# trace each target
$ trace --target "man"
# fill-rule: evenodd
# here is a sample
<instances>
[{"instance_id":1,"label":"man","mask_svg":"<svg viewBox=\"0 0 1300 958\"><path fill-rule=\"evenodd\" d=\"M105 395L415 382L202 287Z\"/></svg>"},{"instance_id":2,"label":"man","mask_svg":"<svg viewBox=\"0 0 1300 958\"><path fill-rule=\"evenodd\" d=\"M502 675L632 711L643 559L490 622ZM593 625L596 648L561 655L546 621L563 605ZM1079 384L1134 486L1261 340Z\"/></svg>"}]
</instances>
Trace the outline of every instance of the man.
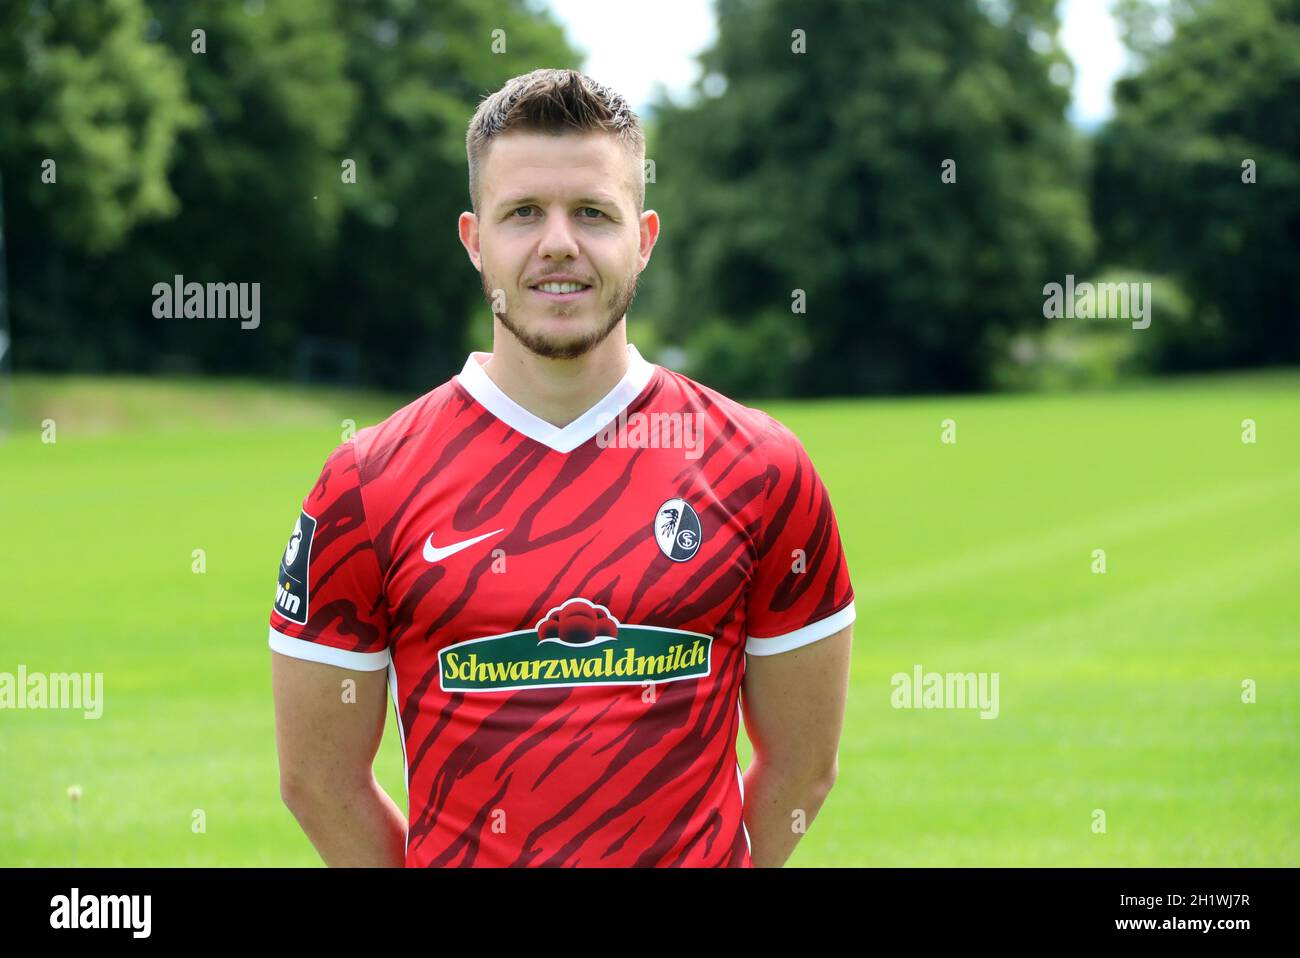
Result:
<instances>
[{"instance_id":1,"label":"man","mask_svg":"<svg viewBox=\"0 0 1300 958\"><path fill-rule=\"evenodd\" d=\"M540 70L514 79L478 106L467 135L472 211L462 214L458 229L494 314L493 352L471 354L459 375L335 449L306 500L282 561L270 632L283 799L328 865L487 866L780 866L832 788L845 701L854 606L848 570L827 492L798 440L779 422L642 358L626 338L626 313L659 232L658 216L644 207L644 140L636 117L620 96L571 70ZM371 765L382 735L386 691L393 698L406 764L409 820L376 783ZM742 708L755 759L742 777L734 749Z\"/></svg>"}]
</instances>

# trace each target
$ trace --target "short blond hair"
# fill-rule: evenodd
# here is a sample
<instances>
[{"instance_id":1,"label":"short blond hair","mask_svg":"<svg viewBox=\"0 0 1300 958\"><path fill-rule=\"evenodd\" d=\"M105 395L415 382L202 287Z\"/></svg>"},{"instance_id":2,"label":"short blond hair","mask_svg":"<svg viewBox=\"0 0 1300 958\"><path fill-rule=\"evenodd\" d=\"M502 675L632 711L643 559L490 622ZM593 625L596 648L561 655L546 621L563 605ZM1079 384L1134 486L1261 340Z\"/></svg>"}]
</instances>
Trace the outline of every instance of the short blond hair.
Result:
<instances>
[{"instance_id":1,"label":"short blond hair","mask_svg":"<svg viewBox=\"0 0 1300 958\"><path fill-rule=\"evenodd\" d=\"M613 90L574 70L543 68L512 78L501 89L482 99L470 122L466 138L471 204L476 215L480 208L480 175L486 152L494 138L511 131L543 132L552 134L603 132L616 136L636 165L631 184L638 214L644 211L645 189L644 173L645 139L639 119L624 98Z\"/></svg>"}]
</instances>

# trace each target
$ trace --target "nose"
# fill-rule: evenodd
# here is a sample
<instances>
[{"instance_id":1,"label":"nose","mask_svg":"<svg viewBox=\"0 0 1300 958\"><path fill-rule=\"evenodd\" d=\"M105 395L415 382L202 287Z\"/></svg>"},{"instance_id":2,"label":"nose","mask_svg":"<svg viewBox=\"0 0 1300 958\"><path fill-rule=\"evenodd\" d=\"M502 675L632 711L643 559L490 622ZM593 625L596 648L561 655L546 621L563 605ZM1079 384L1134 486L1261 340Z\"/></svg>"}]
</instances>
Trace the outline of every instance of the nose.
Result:
<instances>
[{"instance_id":1,"label":"nose","mask_svg":"<svg viewBox=\"0 0 1300 958\"><path fill-rule=\"evenodd\" d=\"M542 258L551 259L576 258L579 253L574 226L569 217L567 211L563 211L549 213L543 226L538 252Z\"/></svg>"}]
</instances>

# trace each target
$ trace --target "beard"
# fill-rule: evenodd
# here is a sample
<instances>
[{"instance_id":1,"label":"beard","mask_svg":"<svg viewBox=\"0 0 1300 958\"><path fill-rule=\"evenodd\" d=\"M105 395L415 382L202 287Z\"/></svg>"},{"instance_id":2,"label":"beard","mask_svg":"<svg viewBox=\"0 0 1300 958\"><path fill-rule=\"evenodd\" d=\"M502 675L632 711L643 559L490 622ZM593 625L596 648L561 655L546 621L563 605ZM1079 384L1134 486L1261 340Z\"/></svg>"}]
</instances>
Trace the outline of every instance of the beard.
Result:
<instances>
[{"instance_id":1,"label":"beard","mask_svg":"<svg viewBox=\"0 0 1300 958\"><path fill-rule=\"evenodd\" d=\"M539 357L551 359L572 359L584 355L604 341L623 319L635 296L639 274L634 271L628 279L617 285L605 319L597 328L576 337L560 338L526 330L505 311L494 314L523 347ZM486 278L481 275L484 298L491 310L492 299ZM596 311L602 311L599 304Z\"/></svg>"}]
</instances>

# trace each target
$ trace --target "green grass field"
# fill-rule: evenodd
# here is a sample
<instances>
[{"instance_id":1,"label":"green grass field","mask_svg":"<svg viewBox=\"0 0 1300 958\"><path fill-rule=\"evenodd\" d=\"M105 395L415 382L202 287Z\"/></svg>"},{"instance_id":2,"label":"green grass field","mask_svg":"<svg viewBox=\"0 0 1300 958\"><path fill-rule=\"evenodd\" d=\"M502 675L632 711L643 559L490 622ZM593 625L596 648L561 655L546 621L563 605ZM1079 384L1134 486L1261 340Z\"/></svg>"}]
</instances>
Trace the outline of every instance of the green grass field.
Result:
<instances>
[{"instance_id":1,"label":"green grass field","mask_svg":"<svg viewBox=\"0 0 1300 958\"><path fill-rule=\"evenodd\" d=\"M1300 373L1173 381L1093 394L763 404L803 439L832 493L857 592L854 665L838 783L791 865L1297 866L1300 851ZM347 419L372 424L411 398L297 390L245 383L19 377L13 434L0 445L0 672L104 672L106 706L98 721L67 711L0 711L0 865L313 865L320 861L279 799L266 633L277 563L304 496ZM920 664L926 671L999 673L1000 715L990 722L973 711L893 709L890 677ZM401 757L390 716L377 774L404 807ZM942 420L956 420L957 443L940 443ZM1257 422L1258 442L1241 442L1241 421ZM1093 549L1106 550L1107 573L1092 573ZM42 419L54 419L57 442L41 442ZM192 572L193 549L206 550L206 574ZM1257 702L1242 703L1243 681L1254 680ZM1105 811L1105 833L1094 833L1094 809Z\"/></svg>"}]
</instances>

